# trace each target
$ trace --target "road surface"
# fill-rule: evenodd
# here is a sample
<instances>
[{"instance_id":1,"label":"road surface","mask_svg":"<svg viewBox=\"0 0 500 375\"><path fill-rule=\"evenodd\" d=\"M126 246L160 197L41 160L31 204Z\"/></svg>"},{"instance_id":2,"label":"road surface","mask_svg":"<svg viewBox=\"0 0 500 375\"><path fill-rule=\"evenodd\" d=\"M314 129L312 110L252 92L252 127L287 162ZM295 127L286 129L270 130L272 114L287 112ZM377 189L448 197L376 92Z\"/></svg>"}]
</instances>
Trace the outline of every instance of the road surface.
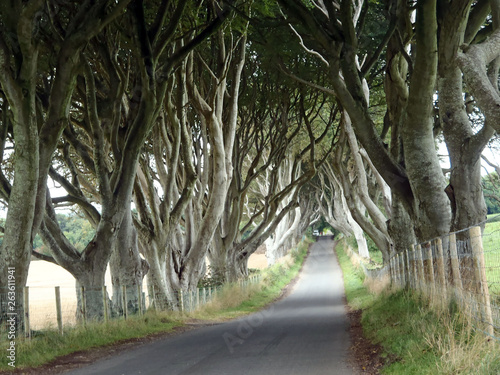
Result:
<instances>
[{"instance_id":1,"label":"road surface","mask_svg":"<svg viewBox=\"0 0 500 375\"><path fill-rule=\"evenodd\" d=\"M311 252L305 263L299 280L289 295L265 310L231 322L201 328L138 347L69 373L75 375L105 374L110 375L160 374L173 375L342 375L355 374L347 362L349 343L348 325L343 302L343 283L340 269L333 252L333 241L322 239L312 245Z\"/></svg>"}]
</instances>

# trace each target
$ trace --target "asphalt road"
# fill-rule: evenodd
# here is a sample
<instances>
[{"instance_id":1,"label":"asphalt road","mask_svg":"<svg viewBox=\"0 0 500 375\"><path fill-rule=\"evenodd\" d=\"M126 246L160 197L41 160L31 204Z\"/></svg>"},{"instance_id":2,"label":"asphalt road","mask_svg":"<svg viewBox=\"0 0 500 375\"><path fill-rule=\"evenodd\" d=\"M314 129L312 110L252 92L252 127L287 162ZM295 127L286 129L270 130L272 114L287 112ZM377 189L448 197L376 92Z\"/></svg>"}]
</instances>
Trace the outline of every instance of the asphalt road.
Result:
<instances>
[{"instance_id":1,"label":"asphalt road","mask_svg":"<svg viewBox=\"0 0 500 375\"><path fill-rule=\"evenodd\" d=\"M69 373L85 375L97 374L116 375L148 374L187 375L266 375L343 375L354 374L347 362L349 343L348 325L343 302L343 283L340 269L333 252L333 240L320 240L313 245L298 282L289 296L272 305L267 309L249 316L227 323L201 328L123 352L118 355L79 369Z\"/></svg>"}]
</instances>

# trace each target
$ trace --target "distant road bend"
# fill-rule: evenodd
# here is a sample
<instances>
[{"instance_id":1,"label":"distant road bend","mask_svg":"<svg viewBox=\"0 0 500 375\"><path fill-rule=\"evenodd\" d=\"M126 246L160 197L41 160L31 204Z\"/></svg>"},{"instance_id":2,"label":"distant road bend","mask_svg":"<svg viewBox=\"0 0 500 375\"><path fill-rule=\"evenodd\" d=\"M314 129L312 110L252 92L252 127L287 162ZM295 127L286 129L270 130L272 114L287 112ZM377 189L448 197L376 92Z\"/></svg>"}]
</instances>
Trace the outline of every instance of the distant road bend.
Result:
<instances>
[{"instance_id":1,"label":"distant road bend","mask_svg":"<svg viewBox=\"0 0 500 375\"><path fill-rule=\"evenodd\" d=\"M310 254L306 261L300 278L290 295L262 311L231 322L200 328L125 351L116 356L98 361L93 364L70 372L74 375L90 375L94 374L123 375L147 374L152 375L268 375L349 375L355 373L347 363L349 343L348 325L343 302L344 289L340 268L333 252L333 241L322 239L312 245Z\"/></svg>"}]
</instances>

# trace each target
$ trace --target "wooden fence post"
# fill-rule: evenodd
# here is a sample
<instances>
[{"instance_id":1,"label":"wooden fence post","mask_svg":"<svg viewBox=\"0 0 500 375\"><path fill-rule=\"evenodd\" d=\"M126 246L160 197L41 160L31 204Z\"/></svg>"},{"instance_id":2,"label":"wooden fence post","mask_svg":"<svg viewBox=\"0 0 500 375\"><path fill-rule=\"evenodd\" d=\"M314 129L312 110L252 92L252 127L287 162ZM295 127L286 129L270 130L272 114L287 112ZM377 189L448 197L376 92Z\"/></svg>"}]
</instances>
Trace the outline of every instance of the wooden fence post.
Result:
<instances>
[{"instance_id":1,"label":"wooden fence post","mask_svg":"<svg viewBox=\"0 0 500 375\"><path fill-rule=\"evenodd\" d=\"M395 281L395 277L394 262L394 257L391 257L389 263L390 271L391 285L394 285Z\"/></svg>"},{"instance_id":2,"label":"wooden fence post","mask_svg":"<svg viewBox=\"0 0 500 375\"><path fill-rule=\"evenodd\" d=\"M397 254L393 257L394 273L394 282L396 286L399 286L399 269L398 254Z\"/></svg>"},{"instance_id":3,"label":"wooden fence post","mask_svg":"<svg viewBox=\"0 0 500 375\"><path fill-rule=\"evenodd\" d=\"M127 297L126 292L127 294L127 289L126 285L122 285L121 290L122 288L122 301L123 315L125 320L127 319L128 315Z\"/></svg>"},{"instance_id":4,"label":"wooden fence post","mask_svg":"<svg viewBox=\"0 0 500 375\"><path fill-rule=\"evenodd\" d=\"M425 257L427 258L427 262L425 263L424 261L424 266L426 263L426 270L428 285L429 286L431 295L435 295L435 286L434 269L433 260L432 247L430 242L426 242L428 243L425 243Z\"/></svg>"},{"instance_id":5,"label":"wooden fence post","mask_svg":"<svg viewBox=\"0 0 500 375\"><path fill-rule=\"evenodd\" d=\"M59 335L63 335L63 331L62 314L61 304L60 287L56 285L55 290L56 312Z\"/></svg>"},{"instance_id":6,"label":"wooden fence post","mask_svg":"<svg viewBox=\"0 0 500 375\"><path fill-rule=\"evenodd\" d=\"M402 254L400 253L398 253L396 258L398 273L398 279L399 287L402 287L403 283L404 273L404 271L402 267L402 261L401 263Z\"/></svg>"},{"instance_id":7,"label":"wooden fence post","mask_svg":"<svg viewBox=\"0 0 500 375\"><path fill-rule=\"evenodd\" d=\"M86 323L86 303L85 288L83 285L80 289L81 295L82 312L83 318L83 324L85 327Z\"/></svg>"},{"instance_id":8,"label":"wooden fence post","mask_svg":"<svg viewBox=\"0 0 500 375\"><path fill-rule=\"evenodd\" d=\"M138 301L138 312L141 317L143 315L142 306L143 301L142 290L142 285L140 284L137 285Z\"/></svg>"},{"instance_id":9,"label":"wooden fence post","mask_svg":"<svg viewBox=\"0 0 500 375\"><path fill-rule=\"evenodd\" d=\"M450 255L450 261L452 273L453 281L453 285L456 289L456 292L461 296L462 291L463 287L461 278L460 274L460 270L458 256L456 240L456 233L451 233L449 237Z\"/></svg>"},{"instance_id":10,"label":"wooden fence post","mask_svg":"<svg viewBox=\"0 0 500 375\"><path fill-rule=\"evenodd\" d=\"M151 295L149 295L149 307L151 307L151 301L153 306L153 307L155 311L158 311L158 307L155 290L153 283L151 286Z\"/></svg>"},{"instance_id":11,"label":"wooden fence post","mask_svg":"<svg viewBox=\"0 0 500 375\"><path fill-rule=\"evenodd\" d=\"M31 339L30 317L29 300L29 287L25 286L23 290L23 299L24 317L24 321L25 337Z\"/></svg>"},{"instance_id":12,"label":"wooden fence post","mask_svg":"<svg viewBox=\"0 0 500 375\"><path fill-rule=\"evenodd\" d=\"M444 263L443 246L441 238L437 238L435 241L436 251L436 264L437 274L440 286L440 288L442 288L444 294L446 294L446 283L445 270Z\"/></svg>"},{"instance_id":13,"label":"wooden fence post","mask_svg":"<svg viewBox=\"0 0 500 375\"><path fill-rule=\"evenodd\" d=\"M392 259L393 277L393 281L394 285L398 285L399 272L398 268L397 255L398 254L394 255Z\"/></svg>"},{"instance_id":14,"label":"wooden fence post","mask_svg":"<svg viewBox=\"0 0 500 375\"><path fill-rule=\"evenodd\" d=\"M424 267L421 245L419 244L418 243L416 250L417 260L418 280L419 289L423 292L425 284Z\"/></svg>"},{"instance_id":15,"label":"wooden fence post","mask_svg":"<svg viewBox=\"0 0 500 375\"><path fill-rule=\"evenodd\" d=\"M184 312L184 297L182 289L179 291L180 295L180 311L183 312Z\"/></svg>"},{"instance_id":16,"label":"wooden fence post","mask_svg":"<svg viewBox=\"0 0 500 375\"><path fill-rule=\"evenodd\" d=\"M410 264L410 257L408 249L407 249L404 251L406 263L405 264L407 277L406 278L405 288L410 288L411 279L412 277L411 273L412 270Z\"/></svg>"},{"instance_id":17,"label":"wooden fence post","mask_svg":"<svg viewBox=\"0 0 500 375\"><path fill-rule=\"evenodd\" d=\"M483 305L484 321L487 325L486 329L488 334L493 337L494 333L494 329L492 313L489 290L487 282L484 254L481 228L477 226L469 229L469 231L471 244L474 261L474 271L476 282L479 282L479 288Z\"/></svg>"},{"instance_id":18,"label":"wooden fence post","mask_svg":"<svg viewBox=\"0 0 500 375\"><path fill-rule=\"evenodd\" d=\"M105 285L102 288L102 298L103 306L104 318L104 322L107 322L108 320L108 308L107 293L107 289Z\"/></svg>"},{"instance_id":19,"label":"wooden fence post","mask_svg":"<svg viewBox=\"0 0 500 375\"><path fill-rule=\"evenodd\" d=\"M413 273L411 283L413 285L411 285L413 289L417 289L418 287L418 276L417 255L416 250L414 245L412 243L411 247L412 259L411 264L412 262L412 269Z\"/></svg>"},{"instance_id":20,"label":"wooden fence post","mask_svg":"<svg viewBox=\"0 0 500 375\"><path fill-rule=\"evenodd\" d=\"M399 255L400 264L401 276L400 280L401 288L404 288L406 283L406 276L407 278L405 263L406 265L405 257L405 253L403 252L402 251Z\"/></svg>"}]
</instances>

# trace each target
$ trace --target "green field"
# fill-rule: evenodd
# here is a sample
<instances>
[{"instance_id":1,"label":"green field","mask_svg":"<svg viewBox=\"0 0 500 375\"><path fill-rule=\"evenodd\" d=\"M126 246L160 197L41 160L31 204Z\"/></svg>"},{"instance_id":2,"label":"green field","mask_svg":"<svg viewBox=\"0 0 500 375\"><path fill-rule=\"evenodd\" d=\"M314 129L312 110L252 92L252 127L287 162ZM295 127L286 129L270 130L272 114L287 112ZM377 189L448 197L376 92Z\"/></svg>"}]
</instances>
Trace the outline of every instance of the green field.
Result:
<instances>
[{"instance_id":1,"label":"green field","mask_svg":"<svg viewBox=\"0 0 500 375\"><path fill-rule=\"evenodd\" d=\"M485 257L486 272L490 293L494 299L498 301L500 296L500 219L499 215L491 215L488 217L489 221L486 224L483 236L483 245Z\"/></svg>"}]
</instances>

